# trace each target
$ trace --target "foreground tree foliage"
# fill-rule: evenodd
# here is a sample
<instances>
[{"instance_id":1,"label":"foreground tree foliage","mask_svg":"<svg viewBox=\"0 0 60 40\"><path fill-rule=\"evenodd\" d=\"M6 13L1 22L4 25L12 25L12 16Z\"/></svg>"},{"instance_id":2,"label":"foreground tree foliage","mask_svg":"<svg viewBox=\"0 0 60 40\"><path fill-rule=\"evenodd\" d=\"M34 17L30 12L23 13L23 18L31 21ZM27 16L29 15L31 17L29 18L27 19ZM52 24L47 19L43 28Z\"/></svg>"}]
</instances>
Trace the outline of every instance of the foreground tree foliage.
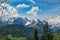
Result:
<instances>
[{"instance_id":1,"label":"foreground tree foliage","mask_svg":"<svg viewBox=\"0 0 60 40\"><path fill-rule=\"evenodd\" d=\"M58 31L58 32L54 34L54 36L53 40L60 40L60 31Z\"/></svg>"},{"instance_id":2,"label":"foreground tree foliage","mask_svg":"<svg viewBox=\"0 0 60 40\"><path fill-rule=\"evenodd\" d=\"M34 40L39 40L38 34L38 30L36 29L35 28L34 36Z\"/></svg>"},{"instance_id":3,"label":"foreground tree foliage","mask_svg":"<svg viewBox=\"0 0 60 40\"><path fill-rule=\"evenodd\" d=\"M53 36L51 30L50 31L49 26L47 22L46 22L43 29L44 33L44 34L41 39L42 40L53 40Z\"/></svg>"},{"instance_id":4,"label":"foreground tree foliage","mask_svg":"<svg viewBox=\"0 0 60 40\"><path fill-rule=\"evenodd\" d=\"M8 39L11 40L27 40L26 37L13 37L12 35L8 35Z\"/></svg>"},{"instance_id":5,"label":"foreground tree foliage","mask_svg":"<svg viewBox=\"0 0 60 40\"><path fill-rule=\"evenodd\" d=\"M27 40L26 37L14 37L10 34L5 37L3 36L4 37L0 37L0 40Z\"/></svg>"}]
</instances>

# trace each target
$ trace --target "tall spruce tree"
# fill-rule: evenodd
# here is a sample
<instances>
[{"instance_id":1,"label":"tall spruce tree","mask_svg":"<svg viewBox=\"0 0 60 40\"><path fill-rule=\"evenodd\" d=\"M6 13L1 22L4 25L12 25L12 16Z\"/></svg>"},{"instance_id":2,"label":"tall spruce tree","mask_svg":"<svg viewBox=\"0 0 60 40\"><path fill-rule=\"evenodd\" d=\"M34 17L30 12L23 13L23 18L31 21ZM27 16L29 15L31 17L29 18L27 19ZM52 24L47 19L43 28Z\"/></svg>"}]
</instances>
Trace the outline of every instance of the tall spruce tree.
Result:
<instances>
[{"instance_id":1,"label":"tall spruce tree","mask_svg":"<svg viewBox=\"0 0 60 40\"><path fill-rule=\"evenodd\" d=\"M34 28L34 40L39 40L38 31L38 27L35 23Z\"/></svg>"},{"instance_id":2,"label":"tall spruce tree","mask_svg":"<svg viewBox=\"0 0 60 40\"><path fill-rule=\"evenodd\" d=\"M45 22L43 30L44 31L44 35L42 36L41 40L53 40L53 36L50 28L49 27L48 22Z\"/></svg>"},{"instance_id":3,"label":"tall spruce tree","mask_svg":"<svg viewBox=\"0 0 60 40\"><path fill-rule=\"evenodd\" d=\"M38 34L38 30L37 29L33 30L35 31L34 34L34 40L39 40Z\"/></svg>"}]
</instances>

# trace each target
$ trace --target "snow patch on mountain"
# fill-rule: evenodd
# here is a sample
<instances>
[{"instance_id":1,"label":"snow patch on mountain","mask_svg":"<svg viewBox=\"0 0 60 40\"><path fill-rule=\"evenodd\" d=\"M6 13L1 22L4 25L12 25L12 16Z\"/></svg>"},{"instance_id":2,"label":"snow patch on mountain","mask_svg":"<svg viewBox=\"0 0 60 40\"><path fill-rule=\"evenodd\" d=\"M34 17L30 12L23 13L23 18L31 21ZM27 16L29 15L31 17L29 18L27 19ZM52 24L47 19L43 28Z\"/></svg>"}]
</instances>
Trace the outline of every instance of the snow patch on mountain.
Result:
<instances>
[{"instance_id":1,"label":"snow patch on mountain","mask_svg":"<svg viewBox=\"0 0 60 40\"><path fill-rule=\"evenodd\" d=\"M35 20L28 21L25 25L32 28L42 29L43 27L43 23L38 19L33 19Z\"/></svg>"}]
</instances>

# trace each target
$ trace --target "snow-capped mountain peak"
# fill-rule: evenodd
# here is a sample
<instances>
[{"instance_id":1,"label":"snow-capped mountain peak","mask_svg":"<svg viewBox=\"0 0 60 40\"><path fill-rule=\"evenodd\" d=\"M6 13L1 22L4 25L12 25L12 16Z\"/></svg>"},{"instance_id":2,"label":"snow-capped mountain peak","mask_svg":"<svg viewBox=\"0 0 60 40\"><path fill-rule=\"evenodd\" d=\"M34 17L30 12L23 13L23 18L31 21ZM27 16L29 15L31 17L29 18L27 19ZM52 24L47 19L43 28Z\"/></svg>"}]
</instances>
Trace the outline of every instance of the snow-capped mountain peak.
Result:
<instances>
[{"instance_id":1,"label":"snow-capped mountain peak","mask_svg":"<svg viewBox=\"0 0 60 40\"><path fill-rule=\"evenodd\" d=\"M33 19L35 20L28 21L25 25L29 27L35 28L39 28L37 29L43 28L43 23L38 19ZM35 26L36 26L37 27L35 27Z\"/></svg>"},{"instance_id":2,"label":"snow-capped mountain peak","mask_svg":"<svg viewBox=\"0 0 60 40\"><path fill-rule=\"evenodd\" d=\"M35 22L41 21L38 19L34 19Z\"/></svg>"}]
</instances>

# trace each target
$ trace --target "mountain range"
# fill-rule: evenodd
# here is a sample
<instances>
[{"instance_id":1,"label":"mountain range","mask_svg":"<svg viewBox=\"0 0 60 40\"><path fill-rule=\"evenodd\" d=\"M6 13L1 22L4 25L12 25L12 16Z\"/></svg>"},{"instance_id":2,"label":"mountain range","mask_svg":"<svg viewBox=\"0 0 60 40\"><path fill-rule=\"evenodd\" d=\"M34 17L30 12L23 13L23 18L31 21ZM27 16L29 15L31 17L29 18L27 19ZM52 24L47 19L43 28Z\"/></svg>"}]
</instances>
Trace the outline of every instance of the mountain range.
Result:
<instances>
[{"instance_id":1,"label":"mountain range","mask_svg":"<svg viewBox=\"0 0 60 40\"><path fill-rule=\"evenodd\" d=\"M16 9L6 3L2 3L4 4L1 4L0 11L0 26L7 25L15 25L16 24L26 26L30 28L35 28L34 24L35 25L39 27L36 28L43 30L42 29L44 25L44 21L48 22L49 26L51 26L50 29L51 27L52 31L55 31L60 30L60 16L59 15L55 15L51 17L46 19L47 20L41 21L39 19L35 19L31 20L25 17L20 17ZM7 10L9 11L6 11Z\"/></svg>"}]
</instances>

